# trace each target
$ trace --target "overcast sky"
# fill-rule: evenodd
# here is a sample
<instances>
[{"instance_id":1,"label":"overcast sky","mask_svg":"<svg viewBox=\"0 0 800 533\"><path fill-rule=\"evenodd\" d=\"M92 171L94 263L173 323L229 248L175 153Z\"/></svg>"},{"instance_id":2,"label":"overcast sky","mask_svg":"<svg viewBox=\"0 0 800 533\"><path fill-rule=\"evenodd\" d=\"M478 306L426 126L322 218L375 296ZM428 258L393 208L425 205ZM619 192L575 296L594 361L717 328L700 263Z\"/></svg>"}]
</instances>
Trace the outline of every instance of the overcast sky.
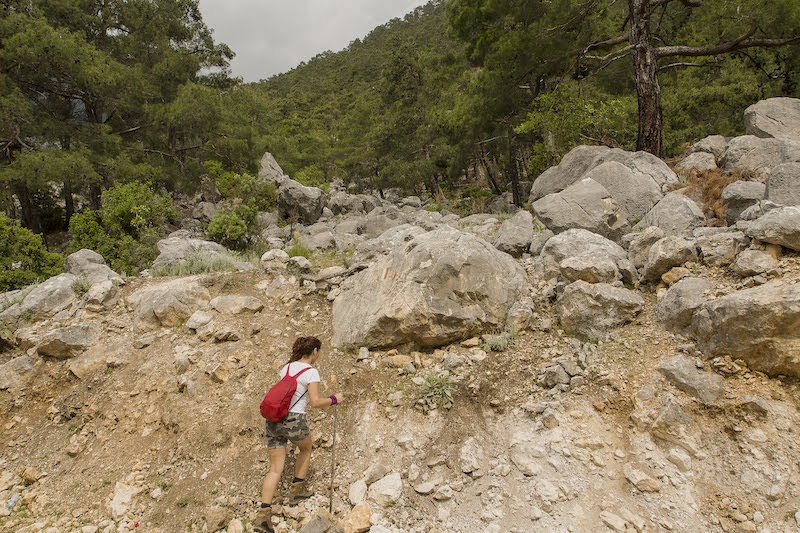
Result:
<instances>
[{"instance_id":1,"label":"overcast sky","mask_svg":"<svg viewBox=\"0 0 800 533\"><path fill-rule=\"evenodd\" d=\"M231 63L233 75L242 77L246 82L257 81L278 73L287 71L317 54L327 50L340 51L356 38L362 38L374 28L396 17L401 17L418 6L425 4L427 0L200 0L199 4L205 24L213 29L215 41L228 44L237 55Z\"/></svg>"}]
</instances>

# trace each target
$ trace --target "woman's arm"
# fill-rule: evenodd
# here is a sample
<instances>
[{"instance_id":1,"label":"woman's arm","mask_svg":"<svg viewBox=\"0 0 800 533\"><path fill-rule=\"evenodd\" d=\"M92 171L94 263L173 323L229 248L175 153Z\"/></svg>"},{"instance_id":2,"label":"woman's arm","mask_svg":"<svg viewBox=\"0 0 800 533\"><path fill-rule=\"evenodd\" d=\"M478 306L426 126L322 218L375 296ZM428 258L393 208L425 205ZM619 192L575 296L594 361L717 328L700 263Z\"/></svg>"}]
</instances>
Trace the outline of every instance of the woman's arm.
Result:
<instances>
[{"instance_id":1,"label":"woman's arm","mask_svg":"<svg viewBox=\"0 0 800 533\"><path fill-rule=\"evenodd\" d=\"M312 382L308 384L309 403L313 408L321 408L335 405L333 397L319 397L319 382ZM340 403L344 397L340 394L333 395L336 399L336 403Z\"/></svg>"}]
</instances>

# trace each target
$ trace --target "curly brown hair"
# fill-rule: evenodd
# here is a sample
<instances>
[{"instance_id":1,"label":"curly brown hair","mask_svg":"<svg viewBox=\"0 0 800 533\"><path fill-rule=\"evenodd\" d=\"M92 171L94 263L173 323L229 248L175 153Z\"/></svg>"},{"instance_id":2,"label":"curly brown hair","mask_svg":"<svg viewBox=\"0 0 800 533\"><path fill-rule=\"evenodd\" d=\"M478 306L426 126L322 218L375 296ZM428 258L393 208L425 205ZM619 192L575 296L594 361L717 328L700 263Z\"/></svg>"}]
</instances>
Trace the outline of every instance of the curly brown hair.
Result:
<instances>
[{"instance_id":1,"label":"curly brown hair","mask_svg":"<svg viewBox=\"0 0 800 533\"><path fill-rule=\"evenodd\" d=\"M300 359L312 353L314 349L321 349L321 341L316 337L310 336L308 337L298 337L295 341L292 348L292 354L290 362L298 361Z\"/></svg>"}]
</instances>

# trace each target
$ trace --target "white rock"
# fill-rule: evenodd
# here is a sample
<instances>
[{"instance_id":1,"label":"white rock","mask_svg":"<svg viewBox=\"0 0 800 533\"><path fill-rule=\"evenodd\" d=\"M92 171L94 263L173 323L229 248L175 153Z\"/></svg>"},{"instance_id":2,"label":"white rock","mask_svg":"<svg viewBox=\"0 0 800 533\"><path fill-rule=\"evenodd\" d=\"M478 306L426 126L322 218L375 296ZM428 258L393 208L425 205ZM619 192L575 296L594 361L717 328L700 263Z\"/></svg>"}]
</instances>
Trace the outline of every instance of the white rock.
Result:
<instances>
[{"instance_id":1,"label":"white rock","mask_svg":"<svg viewBox=\"0 0 800 533\"><path fill-rule=\"evenodd\" d=\"M357 481L350 486L348 493L350 503L355 506L361 503L365 500L368 488L367 483L363 479Z\"/></svg>"},{"instance_id":2,"label":"white rock","mask_svg":"<svg viewBox=\"0 0 800 533\"><path fill-rule=\"evenodd\" d=\"M391 505L397 502L402 495L403 482L400 474L395 472L382 478L370 486L368 490L368 498L383 506Z\"/></svg>"},{"instance_id":3,"label":"white rock","mask_svg":"<svg viewBox=\"0 0 800 533\"><path fill-rule=\"evenodd\" d=\"M484 458L484 450L475 438L470 437L464 444L461 449L459 454L460 460L461 471L468 474L480 470L483 464Z\"/></svg>"},{"instance_id":4,"label":"white rock","mask_svg":"<svg viewBox=\"0 0 800 533\"><path fill-rule=\"evenodd\" d=\"M117 520L121 518L129 511L131 501L135 495L139 493L141 489L119 482L117 482L115 486L115 492L110 505L112 516Z\"/></svg>"}]
</instances>

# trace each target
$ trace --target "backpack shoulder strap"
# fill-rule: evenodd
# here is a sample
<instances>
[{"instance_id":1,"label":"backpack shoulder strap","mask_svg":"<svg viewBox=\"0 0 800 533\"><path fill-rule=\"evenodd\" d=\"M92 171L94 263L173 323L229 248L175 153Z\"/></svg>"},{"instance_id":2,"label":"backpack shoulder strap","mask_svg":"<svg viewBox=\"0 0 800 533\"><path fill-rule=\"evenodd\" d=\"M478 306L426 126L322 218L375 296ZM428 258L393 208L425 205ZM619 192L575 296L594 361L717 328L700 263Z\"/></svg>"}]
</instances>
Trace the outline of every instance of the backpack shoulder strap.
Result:
<instances>
[{"instance_id":1,"label":"backpack shoulder strap","mask_svg":"<svg viewBox=\"0 0 800 533\"><path fill-rule=\"evenodd\" d=\"M293 376L291 376L295 379L305 372L305 371L309 370L314 367L312 367L310 366L303 369L298 372ZM288 367L287 369L287 376L288 374Z\"/></svg>"}]
</instances>

